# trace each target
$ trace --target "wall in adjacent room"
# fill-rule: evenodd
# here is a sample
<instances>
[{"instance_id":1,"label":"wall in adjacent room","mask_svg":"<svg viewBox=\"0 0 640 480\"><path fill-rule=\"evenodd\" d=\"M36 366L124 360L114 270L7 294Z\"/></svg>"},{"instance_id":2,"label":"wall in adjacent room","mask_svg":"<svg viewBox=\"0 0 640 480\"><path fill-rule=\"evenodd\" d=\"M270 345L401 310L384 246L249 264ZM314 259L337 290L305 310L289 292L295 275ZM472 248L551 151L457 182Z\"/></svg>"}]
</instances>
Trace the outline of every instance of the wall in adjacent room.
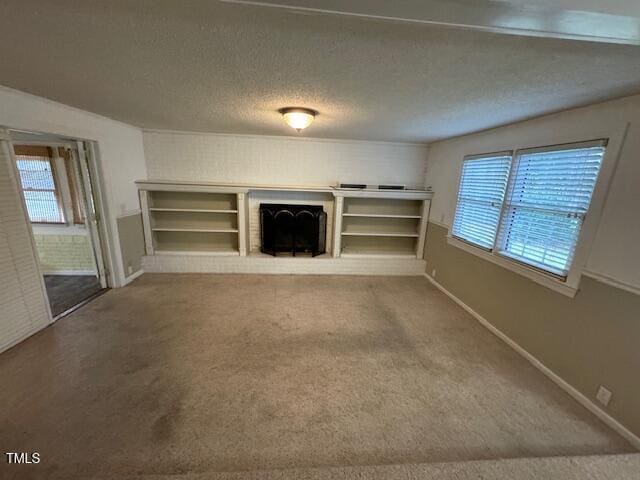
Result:
<instances>
[{"instance_id":1,"label":"wall in adjacent room","mask_svg":"<svg viewBox=\"0 0 640 480\"><path fill-rule=\"evenodd\" d=\"M426 248L427 272L448 291L517 343L590 400L594 401L599 386L604 385L614 393L611 402L604 410L640 437L640 385L637 380L640 369L640 247L640 95L538 118L493 130L436 143L430 146L426 183L436 191L432 205ZM518 274L450 244L446 239L455 210L460 167L464 155L600 138L616 135L625 134L592 247L584 268L578 292L574 298L567 297Z\"/></svg>"},{"instance_id":2,"label":"wall in adjacent room","mask_svg":"<svg viewBox=\"0 0 640 480\"><path fill-rule=\"evenodd\" d=\"M125 270L119 245L119 236L116 217L140 211L135 180L146 178L142 133L140 129L87 112L15 90L0 86L0 126L27 131L42 132L74 138L98 141L100 164L107 204L107 215L110 243L113 248L111 255L112 272L117 286L123 285L125 281Z\"/></svg>"},{"instance_id":3,"label":"wall in adjacent room","mask_svg":"<svg viewBox=\"0 0 640 480\"><path fill-rule=\"evenodd\" d=\"M34 237L40 264L40 268L43 274L74 274L78 275L87 274L97 274L89 237L86 231L82 232L79 228L71 227L76 232L40 233L34 232Z\"/></svg>"}]
</instances>

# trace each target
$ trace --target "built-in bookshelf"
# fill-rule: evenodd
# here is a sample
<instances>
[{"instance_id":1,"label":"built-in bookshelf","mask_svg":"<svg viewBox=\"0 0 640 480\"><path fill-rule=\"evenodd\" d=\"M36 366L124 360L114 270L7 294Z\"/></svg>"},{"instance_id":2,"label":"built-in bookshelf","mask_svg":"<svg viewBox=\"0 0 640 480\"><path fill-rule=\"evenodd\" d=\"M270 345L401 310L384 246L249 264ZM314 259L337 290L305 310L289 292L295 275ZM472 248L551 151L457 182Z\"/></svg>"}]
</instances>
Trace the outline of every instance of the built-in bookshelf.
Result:
<instances>
[{"instance_id":1,"label":"built-in bookshelf","mask_svg":"<svg viewBox=\"0 0 640 480\"><path fill-rule=\"evenodd\" d=\"M179 191L148 191L145 196L148 209L148 228L150 232L153 252L157 254L187 253L192 254L196 253L230 255L239 255L238 195L233 193L195 192Z\"/></svg>"},{"instance_id":2,"label":"built-in bookshelf","mask_svg":"<svg viewBox=\"0 0 640 480\"><path fill-rule=\"evenodd\" d=\"M364 192L356 197L345 196L342 203L342 212L340 226L340 256L348 257L359 256L410 257L421 258L421 249L424 244L424 236L425 216L428 212L428 200L418 198L414 195L406 195L410 198L396 198L402 196L396 192L381 197L378 191L376 197L368 198Z\"/></svg>"},{"instance_id":3,"label":"built-in bookshelf","mask_svg":"<svg viewBox=\"0 0 640 480\"><path fill-rule=\"evenodd\" d=\"M248 257L250 235L257 235L249 229L261 227L248 221L250 205L247 197L253 192L270 191L328 193L333 197L333 214L325 232L332 237L330 254L318 257L313 260L348 258L362 258L365 266L370 264L372 257L378 262L401 257L408 266L411 259L422 262L431 193L423 190L407 190L345 189L329 187L265 186L146 180L138 181L147 255L172 257L198 256L240 256L236 264L234 259L221 259L220 262L231 262L239 268L246 263L265 259ZM183 261L175 258L165 258L167 264ZM412 271L419 269L416 263L411 266Z\"/></svg>"}]
</instances>

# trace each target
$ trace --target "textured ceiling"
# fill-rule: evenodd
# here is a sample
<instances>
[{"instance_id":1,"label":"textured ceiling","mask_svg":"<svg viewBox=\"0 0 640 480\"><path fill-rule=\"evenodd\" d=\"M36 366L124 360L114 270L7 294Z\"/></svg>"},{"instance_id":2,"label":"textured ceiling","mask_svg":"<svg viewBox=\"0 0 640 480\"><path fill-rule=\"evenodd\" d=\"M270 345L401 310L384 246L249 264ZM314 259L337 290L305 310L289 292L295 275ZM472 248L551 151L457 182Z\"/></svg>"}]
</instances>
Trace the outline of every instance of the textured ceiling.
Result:
<instances>
[{"instance_id":1,"label":"textured ceiling","mask_svg":"<svg viewBox=\"0 0 640 480\"><path fill-rule=\"evenodd\" d=\"M314 137L426 142L476 131L546 113L632 93L640 92L640 47L512 36L340 16L308 14L207 0L149 0L127 1L57 0L1 0L0 11L0 84L146 128L246 134L292 135L293 131L283 123L276 109L285 106L307 106L321 113L304 135Z\"/></svg>"}]
</instances>

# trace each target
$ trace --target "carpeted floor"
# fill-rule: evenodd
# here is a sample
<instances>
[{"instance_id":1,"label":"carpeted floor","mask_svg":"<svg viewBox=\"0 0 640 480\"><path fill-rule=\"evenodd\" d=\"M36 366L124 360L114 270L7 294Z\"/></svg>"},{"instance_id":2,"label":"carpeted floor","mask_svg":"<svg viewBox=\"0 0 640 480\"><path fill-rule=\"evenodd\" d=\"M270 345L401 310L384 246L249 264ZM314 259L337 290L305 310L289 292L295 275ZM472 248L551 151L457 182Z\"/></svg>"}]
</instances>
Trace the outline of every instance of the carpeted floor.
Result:
<instances>
[{"instance_id":1,"label":"carpeted floor","mask_svg":"<svg viewBox=\"0 0 640 480\"><path fill-rule=\"evenodd\" d=\"M3 451L38 451L43 461L35 466L11 468L1 465L10 478L77 478L90 475L114 476L367 465L406 464L529 457L588 455L634 452L630 446L421 277L273 276L245 275L146 275L124 289L112 290L27 341L0 356L0 383L3 387L0 427Z\"/></svg>"},{"instance_id":2,"label":"carpeted floor","mask_svg":"<svg viewBox=\"0 0 640 480\"><path fill-rule=\"evenodd\" d=\"M81 275L44 275L45 284L52 312L54 317L62 313L103 290L96 276Z\"/></svg>"},{"instance_id":3,"label":"carpeted floor","mask_svg":"<svg viewBox=\"0 0 640 480\"><path fill-rule=\"evenodd\" d=\"M325 467L305 469L263 470L247 472L209 472L200 474L127 476L120 480L638 480L640 470L640 453L632 454L561 457L546 457L435 463L338 467ZM108 480L96 478L94 480Z\"/></svg>"}]
</instances>

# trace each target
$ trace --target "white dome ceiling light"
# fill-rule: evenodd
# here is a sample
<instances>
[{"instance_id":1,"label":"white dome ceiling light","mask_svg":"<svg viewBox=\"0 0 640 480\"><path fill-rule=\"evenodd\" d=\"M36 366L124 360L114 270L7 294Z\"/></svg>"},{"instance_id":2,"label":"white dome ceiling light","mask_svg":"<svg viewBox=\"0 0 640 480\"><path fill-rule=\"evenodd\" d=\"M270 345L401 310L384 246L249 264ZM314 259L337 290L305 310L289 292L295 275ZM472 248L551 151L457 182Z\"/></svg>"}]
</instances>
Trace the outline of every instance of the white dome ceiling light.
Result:
<instances>
[{"instance_id":1,"label":"white dome ceiling light","mask_svg":"<svg viewBox=\"0 0 640 480\"><path fill-rule=\"evenodd\" d=\"M309 126L314 120L317 112L311 109L299 107L288 107L278 110L283 116L285 122L291 127L295 129L299 132Z\"/></svg>"}]
</instances>

